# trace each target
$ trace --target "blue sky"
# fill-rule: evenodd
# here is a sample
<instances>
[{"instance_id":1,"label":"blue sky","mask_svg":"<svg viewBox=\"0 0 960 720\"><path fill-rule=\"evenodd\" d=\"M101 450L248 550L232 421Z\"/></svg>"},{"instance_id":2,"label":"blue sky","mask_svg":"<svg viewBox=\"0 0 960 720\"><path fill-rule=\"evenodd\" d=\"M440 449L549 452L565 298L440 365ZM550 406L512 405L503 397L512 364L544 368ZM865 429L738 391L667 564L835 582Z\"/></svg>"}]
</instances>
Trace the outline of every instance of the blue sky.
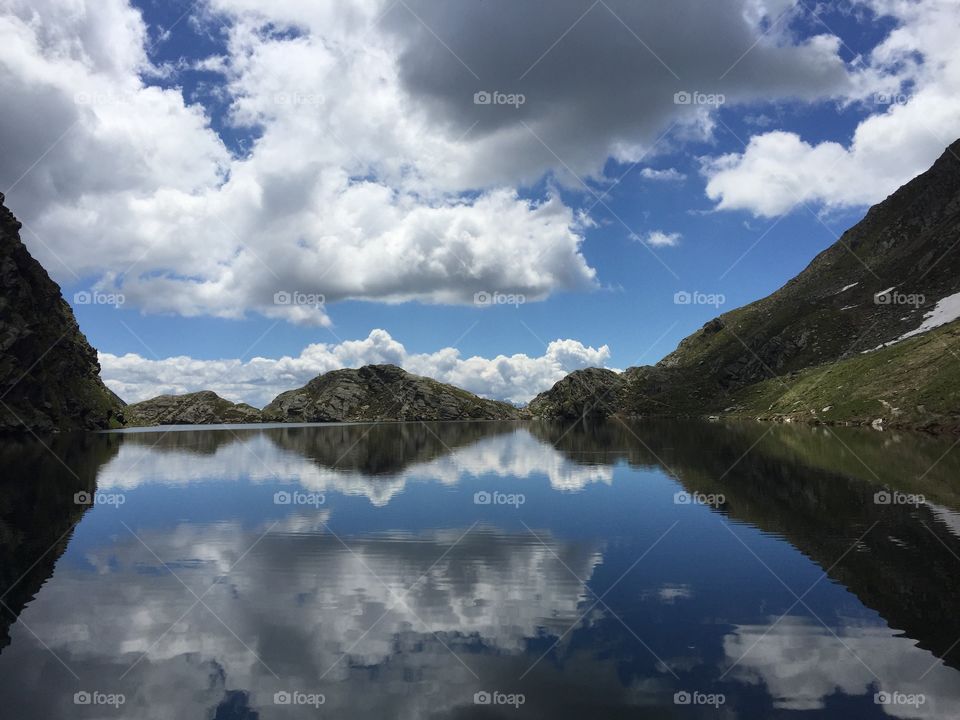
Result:
<instances>
[{"instance_id":1,"label":"blue sky","mask_svg":"<svg viewBox=\"0 0 960 720\"><path fill-rule=\"evenodd\" d=\"M388 360L489 395L521 402L574 368L596 364L617 368L656 362L707 320L777 290L862 217L867 207L928 166L957 135L960 107L953 101L957 52L939 28L958 15L951 3L899 4L870 0L812 6L788 0L741 0L720 11L690 4L691 14L632 3L562 1L541 17L513 6L461 6L430 2L282 3L266 9L244 0L181 2L110 0L72 15L46 0L28 10L16 3L4 19L25 45L20 57L0 55L0 81L37 113L4 121L4 145L19 131L24 149L0 167L8 204L26 223L22 239L62 286L84 332L100 352L106 382L128 399L207 388L256 404L333 366ZM325 294L323 309L271 307L272 293L286 290ZM522 108L471 104L473 90L525 93ZM683 106L670 97L672 91L723 93L724 104ZM476 306L476 292L525 295L522 305ZM723 304L677 304L677 292L719 296ZM254 369L242 364L252 355L291 361ZM73 89L73 107L63 109L49 98ZM57 38L73 40L68 61L57 50Z\"/></svg>"}]
</instances>

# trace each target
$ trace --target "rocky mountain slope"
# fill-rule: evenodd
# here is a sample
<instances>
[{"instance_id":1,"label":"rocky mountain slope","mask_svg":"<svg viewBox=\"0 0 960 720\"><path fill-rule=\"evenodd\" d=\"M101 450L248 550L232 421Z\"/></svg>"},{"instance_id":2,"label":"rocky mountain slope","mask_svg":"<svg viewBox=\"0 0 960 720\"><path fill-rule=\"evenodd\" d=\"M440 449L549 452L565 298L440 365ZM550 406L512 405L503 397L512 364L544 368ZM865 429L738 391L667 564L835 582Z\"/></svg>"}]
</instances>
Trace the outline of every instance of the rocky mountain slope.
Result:
<instances>
[{"instance_id":1,"label":"rocky mountain slope","mask_svg":"<svg viewBox=\"0 0 960 720\"><path fill-rule=\"evenodd\" d=\"M261 411L245 403L234 403L222 398L212 391L200 391L182 395L163 395L137 403L127 405L125 412L127 424L131 426L148 426L178 424L190 425L261 422Z\"/></svg>"},{"instance_id":2,"label":"rocky mountain slope","mask_svg":"<svg viewBox=\"0 0 960 720\"><path fill-rule=\"evenodd\" d=\"M529 403L533 415L569 417L618 413L633 415L698 415L724 412L757 413L781 417L804 413L810 419L825 406L832 405L831 421L893 420L895 415L905 425L955 426L960 413L955 393L944 397L934 418L927 396L915 376L896 371L921 344L899 345L903 336L931 329L960 315L960 251L954 248L960 238L960 145L958 140L925 172L870 209L862 221L844 233L836 243L816 257L805 270L774 294L714 319L686 339L657 365L632 368L617 376L586 371L575 372ZM844 372L853 372L845 387L824 398L796 388L786 408L780 393L786 393L796 373L848 359ZM839 395L868 395L856 370L869 366L871 383L884 388L887 397L867 396L857 408L839 402ZM943 362L929 382L951 386L960 378L960 365ZM764 382L754 393L746 389Z\"/></svg>"},{"instance_id":3,"label":"rocky mountain slope","mask_svg":"<svg viewBox=\"0 0 960 720\"><path fill-rule=\"evenodd\" d=\"M3 203L5 198L0 193L0 433L104 428L119 424L122 419L123 402L102 384L96 352L80 331L71 309L62 297L59 288L21 242L19 232L21 225Z\"/></svg>"},{"instance_id":4,"label":"rocky mountain slope","mask_svg":"<svg viewBox=\"0 0 960 720\"><path fill-rule=\"evenodd\" d=\"M509 404L481 398L462 389L427 378L411 374L394 365L371 365L356 369L337 370L320 375L301 388L282 393L262 410L265 421L298 422L368 421L379 420L494 420L518 418L521 412Z\"/></svg>"}]
</instances>

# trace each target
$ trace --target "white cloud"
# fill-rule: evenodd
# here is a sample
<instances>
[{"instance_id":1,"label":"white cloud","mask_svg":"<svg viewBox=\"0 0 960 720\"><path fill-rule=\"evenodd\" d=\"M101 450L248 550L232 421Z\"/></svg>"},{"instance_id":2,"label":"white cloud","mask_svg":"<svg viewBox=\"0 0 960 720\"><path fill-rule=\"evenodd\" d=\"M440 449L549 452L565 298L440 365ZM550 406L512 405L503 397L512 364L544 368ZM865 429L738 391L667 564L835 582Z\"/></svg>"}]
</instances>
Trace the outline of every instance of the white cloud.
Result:
<instances>
[{"instance_id":1,"label":"white cloud","mask_svg":"<svg viewBox=\"0 0 960 720\"><path fill-rule=\"evenodd\" d=\"M678 245L683 236L679 233L669 233L657 230L648 233L642 240L647 244L654 247L672 247Z\"/></svg>"},{"instance_id":2,"label":"white cloud","mask_svg":"<svg viewBox=\"0 0 960 720\"><path fill-rule=\"evenodd\" d=\"M643 178L656 181L669 181L678 182L686 179L686 175L682 173L674 168L669 168L661 170L650 168L644 168L640 173Z\"/></svg>"},{"instance_id":3,"label":"white cloud","mask_svg":"<svg viewBox=\"0 0 960 720\"><path fill-rule=\"evenodd\" d=\"M704 164L708 195L722 210L745 210L760 216L775 216L789 211L800 203L817 203L829 208L874 204L927 168L960 134L960 55L953 30L960 22L960 6L951 0L935 0L921 3L869 0L862 4L896 20L899 26L872 51L868 59L870 67L851 99L862 98L873 113L858 125L848 146L829 141L811 144L795 133L775 131L752 137L744 151L710 159Z\"/></svg>"},{"instance_id":4,"label":"white cloud","mask_svg":"<svg viewBox=\"0 0 960 720\"><path fill-rule=\"evenodd\" d=\"M257 357L245 362L236 359L200 360L184 356L153 360L131 353L120 356L100 352L101 375L108 386L130 403L163 394L179 394L201 390L213 390L223 397L261 407L283 391L300 387L318 374L341 368L384 363L396 364L411 372L456 385L479 395L519 403L527 401L575 369L605 366L611 356L609 346L593 348L574 340L555 340L548 345L543 355L534 357L523 354L485 358L477 356L463 358L457 349L449 347L430 353L411 353L384 330L372 330L367 338L331 344L320 343L308 345L297 357L284 356L276 359Z\"/></svg>"},{"instance_id":5,"label":"white cloud","mask_svg":"<svg viewBox=\"0 0 960 720\"><path fill-rule=\"evenodd\" d=\"M732 64L762 33L764 18L781 7L742 0L741 12L687 0L689 21L678 27L676 7L619 2L597 5L572 32L533 65L582 11L579 1L551 2L550 12L518 3L490 13L484 4L463 5L454 18L441 3L333 2L206 0L188 20L227 41L221 55L157 68L148 58L145 23L125 0L0 0L0 91L4 98L0 135L13 139L0 158L0 185L13 188L7 200L27 224L23 234L30 248L61 283L92 277L104 288L120 285L128 303L149 312L240 317L249 311L302 323L326 324L329 304L347 298L384 302L469 303L477 290L515 292L537 301L557 291L590 289L598 284L580 249L588 219L551 194L531 201L516 189L549 173L601 176L606 159L637 160L673 120L691 137L710 133L710 108L674 103L675 92L696 89L724 93L728 104L780 98L844 97L857 82L839 55L838 39L820 35L800 42L779 30L766 35L725 80L716 81L717 68ZM261 133L247 153L231 156L201 105L186 101L178 87L147 87L143 79L166 73L174 79L180 65L223 72L220 94L235 130L257 127ZM477 90L522 91L528 99L520 108L473 104ZM274 305L274 294L282 290L324 294L327 305Z\"/></svg>"}]
</instances>

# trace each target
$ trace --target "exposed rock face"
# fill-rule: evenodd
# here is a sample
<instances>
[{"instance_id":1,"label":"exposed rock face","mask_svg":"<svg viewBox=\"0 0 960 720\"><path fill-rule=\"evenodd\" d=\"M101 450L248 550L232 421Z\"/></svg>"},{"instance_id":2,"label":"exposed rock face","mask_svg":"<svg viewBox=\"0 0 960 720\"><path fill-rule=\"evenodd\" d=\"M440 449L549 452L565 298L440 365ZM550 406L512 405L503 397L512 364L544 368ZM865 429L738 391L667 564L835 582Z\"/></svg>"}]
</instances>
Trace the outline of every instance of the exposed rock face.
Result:
<instances>
[{"instance_id":1,"label":"exposed rock face","mask_svg":"<svg viewBox=\"0 0 960 720\"><path fill-rule=\"evenodd\" d=\"M100 378L97 354L80 331L71 309L62 297L60 290L21 242L19 232L21 225L3 204L4 198L0 193L0 432L44 432L80 429L101 429L121 424L123 402L105 387Z\"/></svg>"},{"instance_id":2,"label":"exposed rock face","mask_svg":"<svg viewBox=\"0 0 960 720\"><path fill-rule=\"evenodd\" d=\"M411 374L394 365L371 365L356 369L337 370L318 376L302 388L282 393L263 409L264 421L298 422L374 421L379 420L490 420L513 419L520 416L520 411L506 403L484 399L466 391L431 379Z\"/></svg>"},{"instance_id":3,"label":"exposed rock face","mask_svg":"<svg viewBox=\"0 0 960 720\"><path fill-rule=\"evenodd\" d=\"M201 391L182 395L164 395L126 406L126 416L127 424L134 426L172 425L179 424L192 425L261 422L261 411L245 403L234 403L222 398L212 391Z\"/></svg>"},{"instance_id":4,"label":"exposed rock face","mask_svg":"<svg viewBox=\"0 0 960 720\"><path fill-rule=\"evenodd\" d=\"M609 406L608 397L617 397L610 411L628 415L706 415L737 407L756 414L745 396L755 386L774 377L788 384L793 376L809 368L856 358L917 328L941 299L960 293L960 249L954 250L960 229L960 144L958 140L926 171L873 208L836 243L816 257L804 271L770 296L721 315L681 342L675 350L654 367L630 368L621 375L621 386L612 394L602 386L599 395L562 381L530 404L535 415L580 416L589 405ZM901 408L906 400L924 395L911 386L911 377L894 372L903 358L880 349L877 353L899 358L885 375L872 368L872 382L893 391L885 403ZM885 404L878 399L857 411L884 418ZM808 411L802 397L789 397L796 410ZM777 399L765 391L763 409L774 408ZM830 397L836 421L846 411ZM960 381L960 369L952 369L952 379ZM925 424L919 412L911 422ZM937 418L940 425L953 422ZM856 385L844 388L847 395Z\"/></svg>"},{"instance_id":5,"label":"exposed rock face","mask_svg":"<svg viewBox=\"0 0 960 720\"><path fill-rule=\"evenodd\" d=\"M622 403L625 379L622 375L608 369L588 368L575 371L556 383L551 389L538 395L529 403L528 408L532 415L539 417L573 418L607 416L618 411Z\"/></svg>"}]
</instances>

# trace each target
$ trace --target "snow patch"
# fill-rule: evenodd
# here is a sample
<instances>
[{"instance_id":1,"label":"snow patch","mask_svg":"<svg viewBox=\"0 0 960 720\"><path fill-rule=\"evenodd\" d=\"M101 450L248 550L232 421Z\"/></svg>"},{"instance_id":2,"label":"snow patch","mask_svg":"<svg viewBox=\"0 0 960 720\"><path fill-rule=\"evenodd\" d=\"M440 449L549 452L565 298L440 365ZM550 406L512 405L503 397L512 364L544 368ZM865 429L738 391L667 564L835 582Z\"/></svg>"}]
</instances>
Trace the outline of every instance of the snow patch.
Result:
<instances>
[{"instance_id":1,"label":"snow patch","mask_svg":"<svg viewBox=\"0 0 960 720\"><path fill-rule=\"evenodd\" d=\"M857 307L857 305L847 305L849 306L842 307L840 310L842 311L850 309Z\"/></svg>"},{"instance_id":2,"label":"snow patch","mask_svg":"<svg viewBox=\"0 0 960 720\"><path fill-rule=\"evenodd\" d=\"M960 318L960 292L940 299L933 309L924 314L924 320L919 326L895 339L877 346L872 350L865 351L862 354L883 348L949 323ZM889 291L877 294L882 295Z\"/></svg>"},{"instance_id":3,"label":"snow patch","mask_svg":"<svg viewBox=\"0 0 960 720\"><path fill-rule=\"evenodd\" d=\"M960 293L956 293L945 297L938 301L935 307L924 315L924 321L915 329L906 333L898 338L898 341L927 331L946 324L960 317Z\"/></svg>"},{"instance_id":4,"label":"snow patch","mask_svg":"<svg viewBox=\"0 0 960 720\"><path fill-rule=\"evenodd\" d=\"M842 293L858 285L859 283L860 282L855 282L853 283L845 286L836 294Z\"/></svg>"}]
</instances>

